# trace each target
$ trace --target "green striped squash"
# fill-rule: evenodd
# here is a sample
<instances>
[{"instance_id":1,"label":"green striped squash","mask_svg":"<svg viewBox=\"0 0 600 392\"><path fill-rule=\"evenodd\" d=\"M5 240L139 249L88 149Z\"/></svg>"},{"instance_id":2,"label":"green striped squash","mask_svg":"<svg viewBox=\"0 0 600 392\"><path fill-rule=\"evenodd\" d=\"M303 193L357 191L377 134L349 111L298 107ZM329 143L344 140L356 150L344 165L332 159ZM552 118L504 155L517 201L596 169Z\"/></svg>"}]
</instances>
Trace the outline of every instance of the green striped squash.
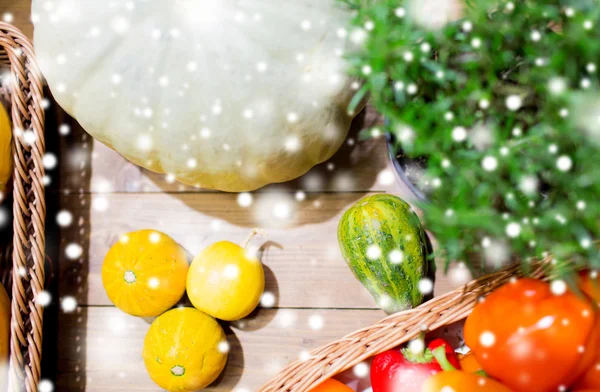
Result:
<instances>
[{"instance_id":1,"label":"green striped squash","mask_svg":"<svg viewBox=\"0 0 600 392\"><path fill-rule=\"evenodd\" d=\"M366 287L377 302L378 306L387 312L392 313L417 306L423 301L423 295L419 289L419 282L427 275L428 265L426 236L419 219L408 203L393 195L381 194L363 198L345 212L338 225L338 240L344 259L360 282Z\"/></svg>"}]
</instances>

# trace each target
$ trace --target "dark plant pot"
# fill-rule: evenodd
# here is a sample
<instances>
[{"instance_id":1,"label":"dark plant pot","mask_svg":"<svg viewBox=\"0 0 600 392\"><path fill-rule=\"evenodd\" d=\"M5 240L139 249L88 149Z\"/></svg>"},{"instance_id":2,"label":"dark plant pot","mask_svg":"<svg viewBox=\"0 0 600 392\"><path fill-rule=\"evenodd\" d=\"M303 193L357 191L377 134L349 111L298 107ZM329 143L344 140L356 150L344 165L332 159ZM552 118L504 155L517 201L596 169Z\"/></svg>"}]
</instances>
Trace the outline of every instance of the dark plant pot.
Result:
<instances>
[{"instance_id":1,"label":"dark plant pot","mask_svg":"<svg viewBox=\"0 0 600 392\"><path fill-rule=\"evenodd\" d=\"M386 136L389 157L394 167L398 177L410 190L418 200L424 202L428 200L423 190L419 188L414 178L411 178L408 168L418 167L422 169L426 167L427 158L423 157L415 159L406 156L401 149L397 150L394 135L388 132Z\"/></svg>"}]
</instances>

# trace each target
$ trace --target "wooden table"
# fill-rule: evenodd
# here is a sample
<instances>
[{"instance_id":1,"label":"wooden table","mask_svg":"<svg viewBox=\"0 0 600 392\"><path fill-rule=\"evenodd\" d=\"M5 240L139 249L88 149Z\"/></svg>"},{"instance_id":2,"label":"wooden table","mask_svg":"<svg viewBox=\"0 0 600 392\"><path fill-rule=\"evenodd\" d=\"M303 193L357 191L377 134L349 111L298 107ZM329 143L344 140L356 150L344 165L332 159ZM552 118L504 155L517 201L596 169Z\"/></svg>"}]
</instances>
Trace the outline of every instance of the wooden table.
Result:
<instances>
[{"instance_id":1,"label":"wooden table","mask_svg":"<svg viewBox=\"0 0 600 392\"><path fill-rule=\"evenodd\" d=\"M275 307L258 309L247 319L224 326L231 349L228 363L222 377L207 390L222 391L254 391L283 366L309 350L382 318L385 314L377 309L371 297L354 277L341 257L336 238L337 223L344 210L363 196L375 192L392 192L410 201L409 191L398 183L388 162L385 141L381 139L346 144L329 162L320 165L301 178L286 184L269 186L253 194L254 205L246 209L237 203L237 195L196 189L166 180L165 176L151 173L132 164L90 137L53 102L47 113L47 149L58 157L59 165L48 173L52 181L48 188L48 253L53 260L54 275L49 286L55 300L46 312L43 375L56 383L56 391L159 391L147 375L141 358L142 342L151 321L126 315L114 307L108 299L101 283L101 266L105 253L121 234L143 228L154 228L166 232L194 255L204 247L218 240L242 241L253 227L260 226L267 231L269 244L262 257L266 274L266 290L276 297ZM14 23L31 37L32 27L29 21L29 0L0 0L0 14L8 11L14 14ZM293 206L293 217L286 221L265 223L255 212L275 201ZM459 272L454 280L438 274L435 289L438 294L460 285L466 277ZM361 114L354 123L350 138L355 141L357 131L378 121L377 115L371 112ZM72 214L74 223L63 229L55 223L56 214L64 209ZM78 306L74 312L66 312L59 304L69 297L75 298ZM82 255L74 259L67 257L65 250L71 243L81 247ZM294 198L298 190L303 190L307 197L300 202Z\"/></svg>"}]
</instances>

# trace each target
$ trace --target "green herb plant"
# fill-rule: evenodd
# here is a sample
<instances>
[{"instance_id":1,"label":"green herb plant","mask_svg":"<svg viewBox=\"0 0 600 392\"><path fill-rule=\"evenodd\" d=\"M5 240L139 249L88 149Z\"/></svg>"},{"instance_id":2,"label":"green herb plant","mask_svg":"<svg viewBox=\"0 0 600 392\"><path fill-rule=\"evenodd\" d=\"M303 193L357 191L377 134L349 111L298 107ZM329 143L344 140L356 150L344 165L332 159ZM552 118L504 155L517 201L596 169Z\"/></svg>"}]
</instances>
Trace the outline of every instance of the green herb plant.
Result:
<instances>
[{"instance_id":1,"label":"green herb plant","mask_svg":"<svg viewBox=\"0 0 600 392\"><path fill-rule=\"evenodd\" d=\"M459 6L458 17L451 15L443 26L427 24L427 15L419 15L419 7L437 0L346 0L345 4L355 10L355 16L346 34L360 48L348 55L351 73L364 81L352 102L357 103L369 95L371 104L386 118L386 131L394 134L398 149L411 158L426 157L427 163L418 184L427 194L427 202L421 203L426 227L434 233L446 261L463 261L473 269L484 267L498 268L518 258L526 267L532 259L552 253L556 266L566 261L593 268L600 268L600 258L596 242L600 229L600 99L598 80L600 62L600 8L595 1L524 0L520 1L460 0L438 0L440 13ZM432 12L432 18L439 21L441 16Z\"/></svg>"}]
</instances>

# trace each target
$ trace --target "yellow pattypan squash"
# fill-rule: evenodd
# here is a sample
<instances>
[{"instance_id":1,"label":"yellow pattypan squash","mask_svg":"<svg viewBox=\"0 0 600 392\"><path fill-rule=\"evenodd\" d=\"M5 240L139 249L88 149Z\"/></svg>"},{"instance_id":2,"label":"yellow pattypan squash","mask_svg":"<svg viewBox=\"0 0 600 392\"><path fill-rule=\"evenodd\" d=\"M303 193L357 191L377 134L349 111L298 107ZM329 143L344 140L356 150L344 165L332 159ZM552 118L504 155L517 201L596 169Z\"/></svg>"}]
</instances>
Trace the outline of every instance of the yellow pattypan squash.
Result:
<instances>
[{"instance_id":1,"label":"yellow pattypan squash","mask_svg":"<svg viewBox=\"0 0 600 392\"><path fill-rule=\"evenodd\" d=\"M110 300L121 310L131 315L144 317L157 316L174 306L184 293L188 264L185 250L166 234L153 230L141 230L123 235L117 243L110 249L105 258L102 269L102 279L104 287Z\"/></svg>"},{"instance_id":2,"label":"yellow pattypan squash","mask_svg":"<svg viewBox=\"0 0 600 392\"><path fill-rule=\"evenodd\" d=\"M10 328L11 305L9 297L4 287L0 283L0 389L7 391L9 354Z\"/></svg>"},{"instance_id":3,"label":"yellow pattypan squash","mask_svg":"<svg viewBox=\"0 0 600 392\"><path fill-rule=\"evenodd\" d=\"M157 318L152 324L144 340L143 357L146 368L152 380L163 389L174 392L194 391L205 387L214 381L222 371L227 359L228 344L223 330L213 318L200 311L193 308L176 308L165 313Z\"/></svg>"},{"instance_id":4,"label":"yellow pattypan squash","mask_svg":"<svg viewBox=\"0 0 600 392\"><path fill-rule=\"evenodd\" d=\"M257 306L264 289L264 271L261 263L251 252L247 252L245 248L228 241L222 241L213 244L202 251L192 262L187 279L187 293L190 300L196 308L216 318L229 321L238 320L250 314Z\"/></svg>"},{"instance_id":5,"label":"yellow pattypan squash","mask_svg":"<svg viewBox=\"0 0 600 392\"><path fill-rule=\"evenodd\" d=\"M4 107L0 103L0 202L5 198L5 194L9 180L10 180L12 172L12 130L11 123Z\"/></svg>"}]
</instances>

